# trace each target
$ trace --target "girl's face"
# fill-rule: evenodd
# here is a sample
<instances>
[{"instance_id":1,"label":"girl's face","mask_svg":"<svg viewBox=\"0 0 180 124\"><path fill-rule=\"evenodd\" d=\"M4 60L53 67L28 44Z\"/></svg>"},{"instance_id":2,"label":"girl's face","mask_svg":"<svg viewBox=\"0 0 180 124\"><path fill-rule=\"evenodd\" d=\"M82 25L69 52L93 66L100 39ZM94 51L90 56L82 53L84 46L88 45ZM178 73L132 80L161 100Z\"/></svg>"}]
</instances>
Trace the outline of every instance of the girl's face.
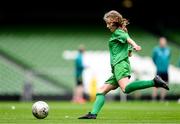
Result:
<instances>
[{"instance_id":1,"label":"girl's face","mask_svg":"<svg viewBox=\"0 0 180 124\"><path fill-rule=\"evenodd\" d=\"M107 20L105 21L108 29L112 32L114 32L117 28L118 27L114 25L114 22L112 18L107 18Z\"/></svg>"}]
</instances>

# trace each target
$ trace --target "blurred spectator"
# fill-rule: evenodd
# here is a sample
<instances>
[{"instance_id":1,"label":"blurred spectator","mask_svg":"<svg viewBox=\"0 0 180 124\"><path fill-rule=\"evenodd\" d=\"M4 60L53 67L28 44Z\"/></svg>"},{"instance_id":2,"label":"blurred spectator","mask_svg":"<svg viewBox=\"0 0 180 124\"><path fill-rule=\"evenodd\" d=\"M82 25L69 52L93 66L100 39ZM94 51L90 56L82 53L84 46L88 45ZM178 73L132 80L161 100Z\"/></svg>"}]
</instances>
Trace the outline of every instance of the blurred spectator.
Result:
<instances>
[{"instance_id":1,"label":"blurred spectator","mask_svg":"<svg viewBox=\"0 0 180 124\"><path fill-rule=\"evenodd\" d=\"M169 47L167 45L167 41L165 37L160 37L159 42L159 46L157 46L154 48L152 58L157 70L157 75L159 75L164 81L168 82L168 69L170 61L171 52ZM161 88L160 96L160 100L163 101L166 95L166 90L162 89ZM158 89L156 88L153 89L152 99L155 100L156 100L157 96Z\"/></svg>"},{"instance_id":2,"label":"blurred spectator","mask_svg":"<svg viewBox=\"0 0 180 124\"><path fill-rule=\"evenodd\" d=\"M75 60L75 71L76 75L75 73L76 79L76 85L73 96L73 100L72 101L76 103L85 103L85 100L83 96L84 94L83 80L82 76L84 68L85 68L83 64L83 55L85 51L85 49L83 45L80 45L78 52L78 54Z\"/></svg>"},{"instance_id":3,"label":"blurred spectator","mask_svg":"<svg viewBox=\"0 0 180 124\"><path fill-rule=\"evenodd\" d=\"M178 68L180 68L180 56L177 64Z\"/></svg>"},{"instance_id":4,"label":"blurred spectator","mask_svg":"<svg viewBox=\"0 0 180 124\"><path fill-rule=\"evenodd\" d=\"M32 78L32 73L31 72L27 70L26 72L25 70L25 78L26 76L24 83L23 92L21 98L22 101L32 101L33 89L32 81L33 83Z\"/></svg>"}]
</instances>

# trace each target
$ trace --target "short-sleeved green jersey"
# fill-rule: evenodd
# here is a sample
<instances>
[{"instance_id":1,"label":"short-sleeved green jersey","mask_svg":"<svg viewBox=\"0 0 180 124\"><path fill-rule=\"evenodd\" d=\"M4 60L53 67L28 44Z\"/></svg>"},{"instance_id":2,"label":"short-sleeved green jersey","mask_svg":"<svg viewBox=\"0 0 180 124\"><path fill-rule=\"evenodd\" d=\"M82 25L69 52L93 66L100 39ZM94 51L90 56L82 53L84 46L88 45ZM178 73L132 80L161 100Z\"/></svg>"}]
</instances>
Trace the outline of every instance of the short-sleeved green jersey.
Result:
<instances>
[{"instance_id":1,"label":"short-sleeved green jersey","mask_svg":"<svg viewBox=\"0 0 180 124\"><path fill-rule=\"evenodd\" d=\"M118 28L118 29L115 30L111 36L110 40L109 38L109 43L110 57L111 65L113 66L117 64L119 62L123 60L128 57L128 54L129 50L132 50L131 44L130 46L127 42L128 37L129 39L129 34L126 32Z\"/></svg>"}]
</instances>

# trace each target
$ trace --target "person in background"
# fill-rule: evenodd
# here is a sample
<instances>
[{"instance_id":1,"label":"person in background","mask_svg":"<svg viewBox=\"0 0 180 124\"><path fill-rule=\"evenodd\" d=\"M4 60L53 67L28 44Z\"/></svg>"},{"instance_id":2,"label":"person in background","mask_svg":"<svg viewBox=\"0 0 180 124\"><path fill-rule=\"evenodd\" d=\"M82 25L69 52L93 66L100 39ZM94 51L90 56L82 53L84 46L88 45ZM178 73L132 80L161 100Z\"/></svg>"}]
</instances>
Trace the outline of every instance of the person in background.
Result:
<instances>
[{"instance_id":1,"label":"person in background","mask_svg":"<svg viewBox=\"0 0 180 124\"><path fill-rule=\"evenodd\" d=\"M168 70L170 62L171 54L170 48L167 45L167 41L165 37L160 37L159 41L159 45L154 48L152 56L153 61L156 67L157 72L156 72L163 80L167 82L169 81L168 74ZM155 88L154 87L152 95L152 99L155 100L157 99L158 90L159 89ZM166 90L162 89L161 88L160 99L162 102L165 98L166 94Z\"/></svg>"},{"instance_id":2,"label":"person in background","mask_svg":"<svg viewBox=\"0 0 180 124\"><path fill-rule=\"evenodd\" d=\"M180 56L177 64L178 68L180 68Z\"/></svg>"},{"instance_id":3,"label":"person in background","mask_svg":"<svg viewBox=\"0 0 180 124\"><path fill-rule=\"evenodd\" d=\"M76 86L74 92L72 101L76 103L81 103L79 104L83 103L87 102L86 101L83 96L84 96L84 90L83 83L83 79L82 77L84 68L85 68L83 64L83 55L85 51L85 49L83 45L80 45L77 56L76 55L75 64L75 72L76 82Z\"/></svg>"}]
</instances>

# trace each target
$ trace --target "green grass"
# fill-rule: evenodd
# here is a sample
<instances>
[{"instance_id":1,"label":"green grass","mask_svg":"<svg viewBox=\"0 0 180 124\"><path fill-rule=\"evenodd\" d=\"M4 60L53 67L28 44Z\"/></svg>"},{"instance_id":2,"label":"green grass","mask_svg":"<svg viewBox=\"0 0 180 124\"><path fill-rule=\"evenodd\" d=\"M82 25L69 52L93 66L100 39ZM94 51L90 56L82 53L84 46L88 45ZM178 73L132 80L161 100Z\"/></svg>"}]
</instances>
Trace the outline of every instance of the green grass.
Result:
<instances>
[{"instance_id":1,"label":"green grass","mask_svg":"<svg viewBox=\"0 0 180 124\"><path fill-rule=\"evenodd\" d=\"M84 114L90 110L91 110L92 104L93 103L89 103L82 105L75 104L68 102L64 102L58 101L60 102L46 102L50 105L50 109L48 117L42 120L39 120L33 117L31 113L31 109L32 103L10 102L1 102L0 105L0 123L7 124L106 124L133 123L180 123L180 105L176 102L164 102L166 103L150 102L130 101L126 103L120 102L107 102L96 120L78 120L77 117ZM16 109L11 109L11 105L16 107Z\"/></svg>"}]
</instances>

